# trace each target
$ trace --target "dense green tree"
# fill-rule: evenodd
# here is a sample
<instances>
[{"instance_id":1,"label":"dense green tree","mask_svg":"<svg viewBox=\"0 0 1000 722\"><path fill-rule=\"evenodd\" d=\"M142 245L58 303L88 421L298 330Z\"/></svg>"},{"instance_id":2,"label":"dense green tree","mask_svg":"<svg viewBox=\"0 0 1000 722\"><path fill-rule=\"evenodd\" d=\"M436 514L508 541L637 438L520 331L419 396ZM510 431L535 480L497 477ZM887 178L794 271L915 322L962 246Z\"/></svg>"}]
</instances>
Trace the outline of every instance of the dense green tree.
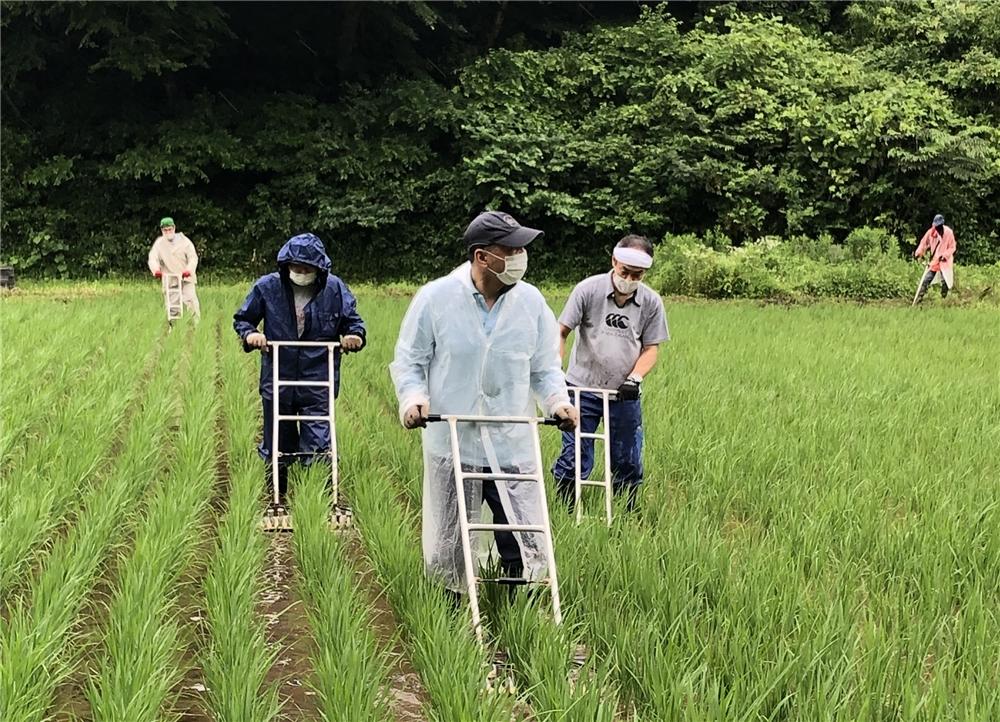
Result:
<instances>
[{"instance_id":1,"label":"dense green tree","mask_svg":"<svg viewBox=\"0 0 1000 722\"><path fill-rule=\"evenodd\" d=\"M661 237L687 231L737 245L768 235L846 238L854 227L877 225L910 244L936 211L945 212L958 233L963 261L1000 258L1000 138L997 115L1000 2L910 2L906 3L681 3L646 7L625 3L155 3L2 3L2 125L0 129L3 258L27 271L80 275L140 269L157 218L171 212L202 248L206 269L266 267L282 238L305 229L319 233L354 273L392 277L428 274L459 257L458 234L471 215L487 206L504 208L548 231L536 254L540 268L601 263L607 244L629 229Z\"/></svg>"}]
</instances>

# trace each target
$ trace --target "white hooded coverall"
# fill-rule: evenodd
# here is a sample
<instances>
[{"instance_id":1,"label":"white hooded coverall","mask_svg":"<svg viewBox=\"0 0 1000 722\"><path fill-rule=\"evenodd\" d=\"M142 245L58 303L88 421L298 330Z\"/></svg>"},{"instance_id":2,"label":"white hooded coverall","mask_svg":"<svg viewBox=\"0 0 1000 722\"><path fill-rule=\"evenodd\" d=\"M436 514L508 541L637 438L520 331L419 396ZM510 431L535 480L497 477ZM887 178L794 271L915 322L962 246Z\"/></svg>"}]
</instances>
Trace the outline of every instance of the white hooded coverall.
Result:
<instances>
[{"instance_id":1,"label":"white hooded coverall","mask_svg":"<svg viewBox=\"0 0 1000 722\"><path fill-rule=\"evenodd\" d=\"M183 275L184 270L190 273L190 277L181 279L182 301L196 319L200 318L200 305L195 291L198 256L193 243L185 234L177 232L171 241L161 235L153 243L148 256L148 267L152 273ZM164 295L166 295L166 277L161 282Z\"/></svg>"}]
</instances>

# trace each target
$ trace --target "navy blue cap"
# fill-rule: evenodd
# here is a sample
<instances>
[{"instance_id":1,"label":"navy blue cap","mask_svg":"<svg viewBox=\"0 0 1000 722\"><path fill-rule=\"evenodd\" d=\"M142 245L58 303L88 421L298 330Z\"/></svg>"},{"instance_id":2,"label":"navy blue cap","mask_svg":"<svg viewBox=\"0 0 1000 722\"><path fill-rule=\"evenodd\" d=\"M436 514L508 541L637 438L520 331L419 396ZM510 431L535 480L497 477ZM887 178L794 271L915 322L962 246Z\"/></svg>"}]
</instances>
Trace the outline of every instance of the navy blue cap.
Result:
<instances>
[{"instance_id":1,"label":"navy blue cap","mask_svg":"<svg viewBox=\"0 0 1000 722\"><path fill-rule=\"evenodd\" d=\"M491 211L479 214L469 225L463 235L463 240L466 244L468 249L492 245L501 245L506 247L517 248L524 247L536 239L544 235L543 231L523 226L507 213Z\"/></svg>"},{"instance_id":2,"label":"navy blue cap","mask_svg":"<svg viewBox=\"0 0 1000 722\"><path fill-rule=\"evenodd\" d=\"M940 214L936 214L933 220L933 226L940 226L944 225L945 221L944 216Z\"/></svg>"}]
</instances>

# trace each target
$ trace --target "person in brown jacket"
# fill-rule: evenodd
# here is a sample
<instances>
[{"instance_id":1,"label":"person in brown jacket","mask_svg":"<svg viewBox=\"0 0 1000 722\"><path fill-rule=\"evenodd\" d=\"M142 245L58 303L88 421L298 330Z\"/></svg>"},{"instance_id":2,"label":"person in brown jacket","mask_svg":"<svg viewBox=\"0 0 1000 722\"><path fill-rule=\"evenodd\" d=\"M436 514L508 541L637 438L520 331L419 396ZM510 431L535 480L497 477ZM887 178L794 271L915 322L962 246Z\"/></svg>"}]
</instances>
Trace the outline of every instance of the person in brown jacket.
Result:
<instances>
[{"instance_id":1,"label":"person in brown jacket","mask_svg":"<svg viewBox=\"0 0 1000 722\"><path fill-rule=\"evenodd\" d=\"M195 291L198 256L193 243L185 234L176 232L174 221L171 217L164 217L159 224L161 232L152 245L148 257L148 268L155 277L162 280L163 293L166 297L167 282L163 275L177 275L181 277L181 291L182 301L197 322L200 317L200 305ZM170 322L176 319L172 316Z\"/></svg>"}]
</instances>

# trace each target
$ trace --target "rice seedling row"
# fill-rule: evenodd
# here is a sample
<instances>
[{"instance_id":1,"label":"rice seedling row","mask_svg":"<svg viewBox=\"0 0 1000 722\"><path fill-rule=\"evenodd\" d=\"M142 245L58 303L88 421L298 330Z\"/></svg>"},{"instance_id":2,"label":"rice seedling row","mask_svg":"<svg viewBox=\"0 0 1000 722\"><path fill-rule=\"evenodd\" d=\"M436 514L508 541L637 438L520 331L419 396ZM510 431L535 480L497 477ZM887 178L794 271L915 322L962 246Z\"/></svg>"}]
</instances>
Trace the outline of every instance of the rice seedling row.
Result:
<instances>
[{"instance_id":1,"label":"rice seedling row","mask_svg":"<svg viewBox=\"0 0 1000 722\"><path fill-rule=\"evenodd\" d=\"M417 521L412 511L400 506L390 477L393 472L382 456L385 440L380 429L372 427L369 422L377 412L371 399L355 399L351 414L343 414L345 432L342 447L345 475L349 481L348 492L354 507L356 522L381 585L403 629L405 647L431 700L428 719L443 721L510 720L514 700L486 692L484 684L489 668L485 653L469 632L469 622L466 614L457 614L439 587L423 577ZM355 419L365 419L362 428Z\"/></svg>"},{"instance_id":2,"label":"rice seedling row","mask_svg":"<svg viewBox=\"0 0 1000 722\"><path fill-rule=\"evenodd\" d=\"M70 380L66 372L79 368L80 360L90 352L88 345L79 343L79 330L65 324L57 326L48 318L50 328L40 323L39 333L47 340L42 345L30 348L10 330L5 329L2 370L4 381L2 410L0 414L0 464L5 477L17 462L25 447L37 438L39 423L53 407L52 400L65 392ZM31 327L38 320L29 318L20 328Z\"/></svg>"},{"instance_id":3,"label":"rice seedling row","mask_svg":"<svg viewBox=\"0 0 1000 722\"><path fill-rule=\"evenodd\" d=\"M171 691L183 676L181 657L183 645L182 622L178 614L177 583L205 531L201 522L208 508L214 476L214 429L216 417L213 329L206 323L186 340L191 347L178 376L186 380L177 390L176 409L180 414L174 457L162 482L154 489L136 533L134 543L120 566L103 629L100 661L86 688L94 722L120 720L138 722L158 720L168 711Z\"/></svg>"},{"instance_id":4,"label":"rice seedling row","mask_svg":"<svg viewBox=\"0 0 1000 722\"><path fill-rule=\"evenodd\" d=\"M4 350L2 370L4 380L2 412L0 416L0 467L3 471L4 485L13 484L22 464L36 464L47 457L38 447L44 446L54 436L51 426L67 401L89 393L93 385L100 383L100 373L110 366L129 365L135 355L130 352L137 340L141 343L155 331L155 327L140 316L119 309L111 314L93 304L80 312L83 317L76 323L66 323L62 310L48 309L41 319L33 318L18 328L31 328L27 337L8 332L4 334L5 343L14 346Z\"/></svg>"},{"instance_id":5,"label":"rice seedling row","mask_svg":"<svg viewBox=\"0 0 1000 722\"><path fill-rule=\"evenodd\" d=\"M251 441L256 436L259 416L254 376L242 350L234 343L222 343L222 400L229 493L225 511L219 523L216 542L203 583L207 639L200 656L209 709L217 722L266 722L277 718L281 707L276 684L269 684L266 679L277 652L268 648L264 621L256 612L263 584L261 576L266 552L266 543L259 531L261 507L260 461Z\"/></svg>"},{"instance_id":6,"label":"rice seedling row","mask_svg":"<svg viewBox=\"0 0 1000 722\"><path fill-rule=\"evenodd\" d=\"M121 453L112 472L86 492L80 515L68 533L54 544L39 575L33 580L24 597L13 602L0 628L0 699L4 703L3 718L20 721L41 720L48 714L56 686L69 677L77 662L72 637L79 611L88 600L107 554L122 535L123 523L160 467L161 451L169 442L162 423L175 401L167 396L150 391L126 435ZM179 336L166 345L155 378L172 378L183 346Z\"/></svg>"},{"instance_id":7,"label":"rice seedling row","mask_svg":"<svg viewBox=\"0 0 1000 722\"><path fill-rule=\"evenodd\" d=\"M379 722L389 718L388 669L387 650L379 646L372 628L372 611L357 586L345 555L343 538L330 532L329 517L333 504L325 470L314 466L292 479L295 528L293 537L298 587L306 607L313 644L312 662L314 671L311 683L319 696L319 707L324 719L357 722Z\"/></svg>"},{"instance_id":8,"label":"rice seedling row","mask_svg":"<svg viewBox=\"0 0 1000 722\"><path fill-rule=\"evenodd\" d=\"M24 461L7 479L0 508L0 586L8 599L21 586L27 573L49 548L55 532L69 517L82 490L101 474L114 444L128 418L128 410L144 390L143 385L156 360L157 347L147 355L127 352L136 339L128 334L110 336L106 343L109 363L96 368L92 375L54 411L45 437L28 448Z\"/></svg>"}]
</instances>

